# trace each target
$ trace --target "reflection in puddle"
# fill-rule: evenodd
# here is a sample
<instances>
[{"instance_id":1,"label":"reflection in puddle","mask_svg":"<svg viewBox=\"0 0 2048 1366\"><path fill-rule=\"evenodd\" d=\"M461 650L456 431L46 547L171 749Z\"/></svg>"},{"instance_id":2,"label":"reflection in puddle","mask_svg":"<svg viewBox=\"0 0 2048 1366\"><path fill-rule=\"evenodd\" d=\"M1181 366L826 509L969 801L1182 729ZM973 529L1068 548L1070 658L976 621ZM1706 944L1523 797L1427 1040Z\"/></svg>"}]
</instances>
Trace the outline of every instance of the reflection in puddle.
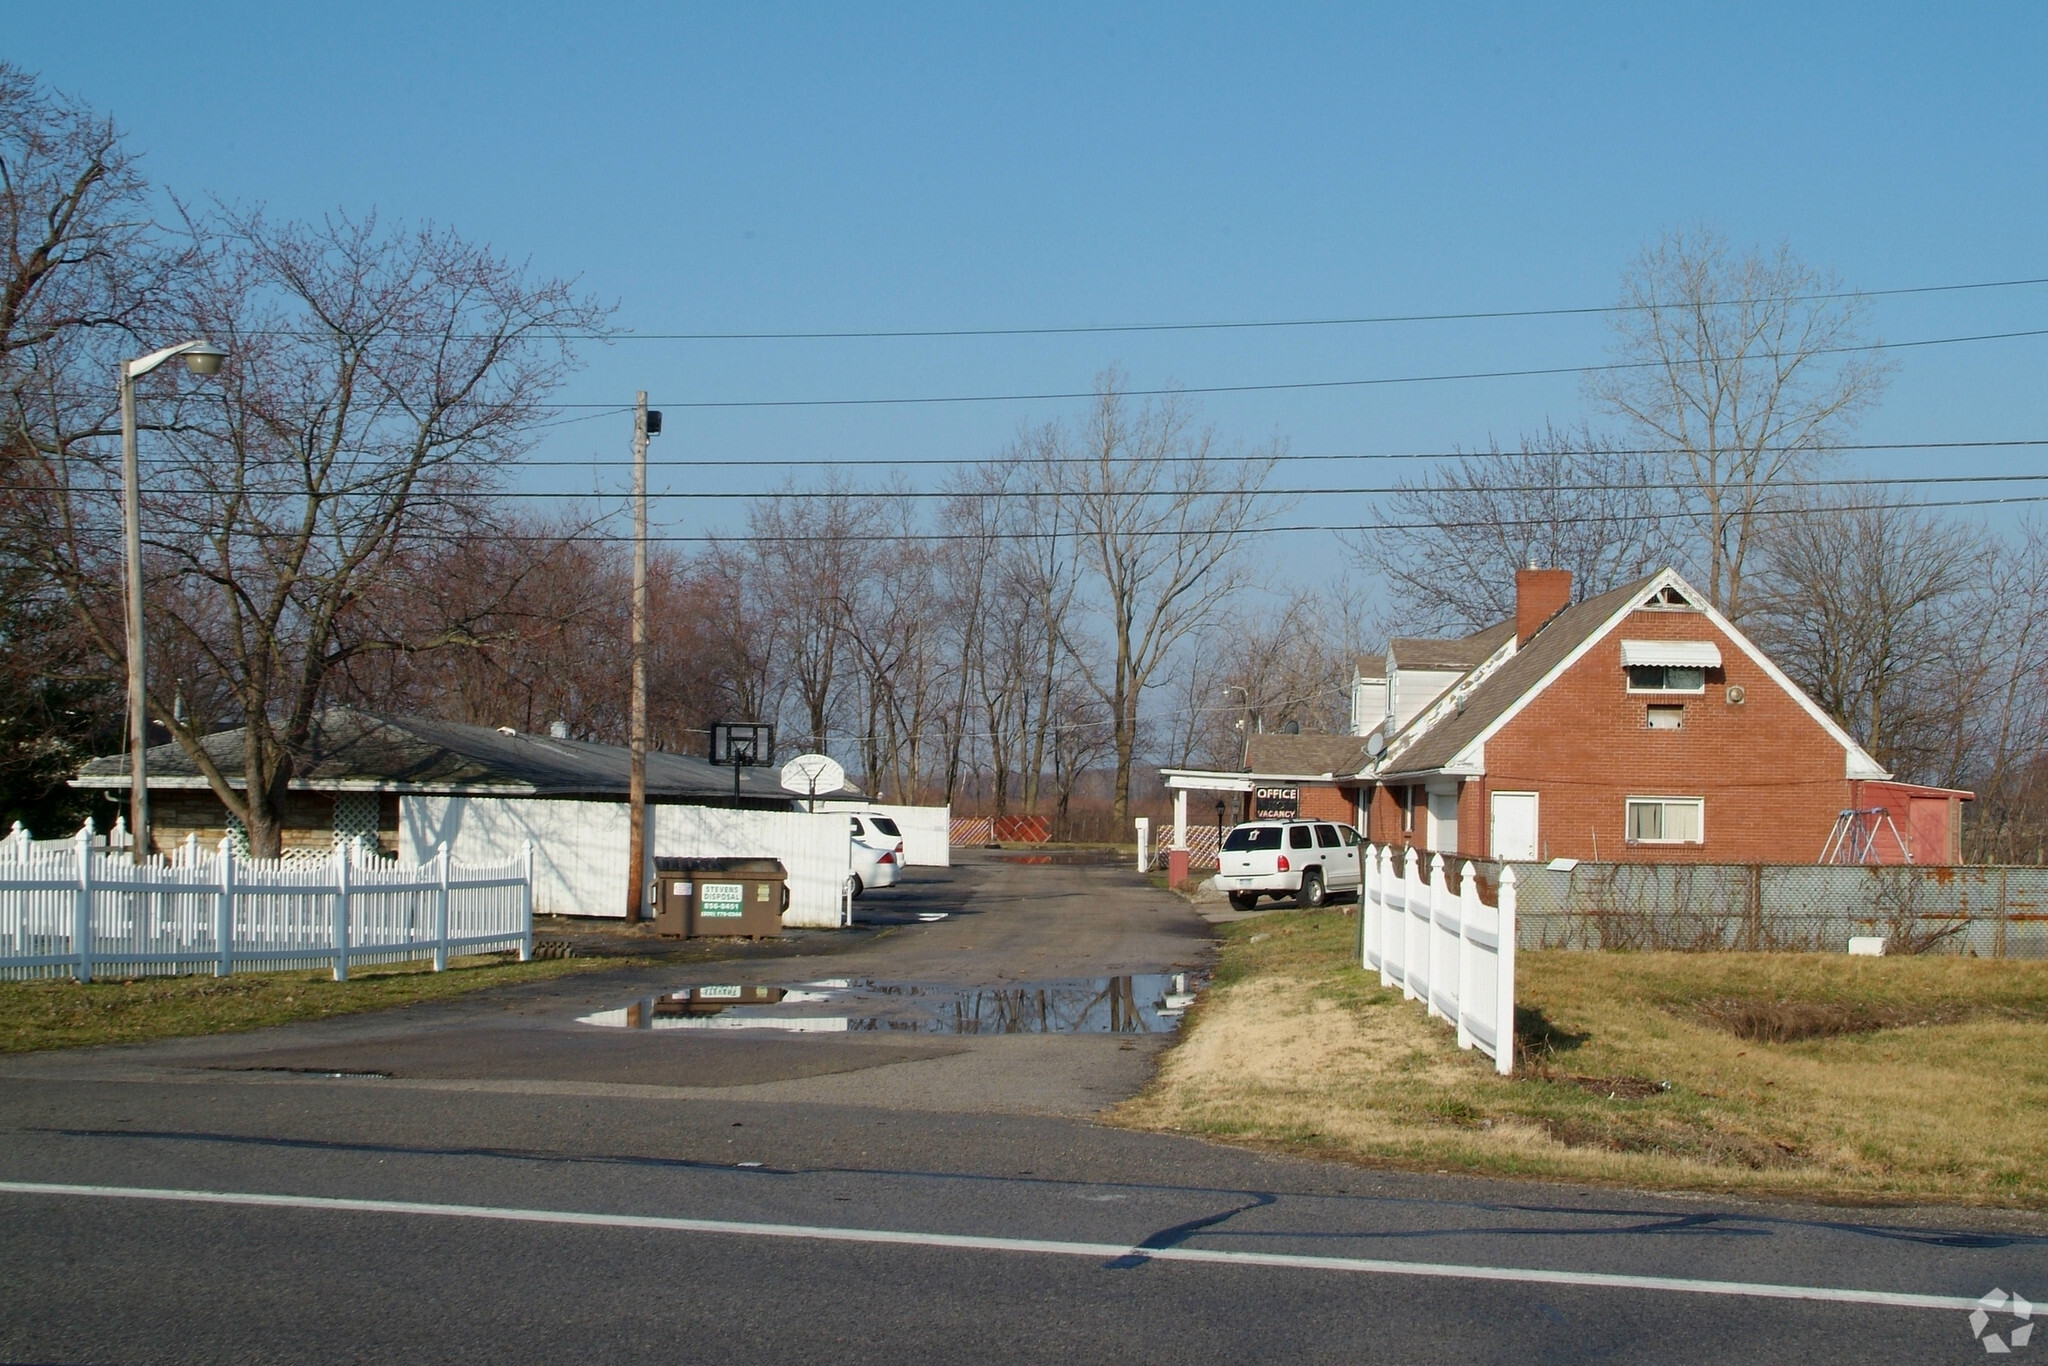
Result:
<instances>
[{"instance_id":1,"label":"reflection in puddle","mask_svg":"<svg viewBox=\"0 0 2048 1366\"><path fill-rule=\"evenodd\" d=\"M1135 974L1108 978L1063 980L989 987L881 982L870 979L830 979L792 987L704 986L647 998L580 1018L579 1023L633 1029L766 1030L821 1033L880 1032L951 1034L1152 1033L1171 1031L1194 998L1187 974Z\"/></svg>"}]
</instances>

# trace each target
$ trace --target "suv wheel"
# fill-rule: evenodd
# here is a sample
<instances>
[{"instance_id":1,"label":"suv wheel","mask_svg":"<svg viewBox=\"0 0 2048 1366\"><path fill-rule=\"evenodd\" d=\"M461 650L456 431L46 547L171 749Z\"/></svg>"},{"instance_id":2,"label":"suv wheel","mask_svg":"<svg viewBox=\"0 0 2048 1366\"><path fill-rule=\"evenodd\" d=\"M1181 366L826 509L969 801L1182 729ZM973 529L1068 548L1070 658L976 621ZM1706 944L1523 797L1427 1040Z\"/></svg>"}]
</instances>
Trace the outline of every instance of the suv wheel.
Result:
<instances>
[{"instance_id":1,"label":"suv wheel","mask_svg":"<svg viewBox=\"0 0 2048 1366\"><path fill-rule=\"evenodd\" d=\"M1327 895L1320 870L1310 869L1304 873L1301 886L1297 898L1297 906L1303 908L1319 908L1327 903Z\"/></svg>"},{"instance_id":2,"label":"suv wheel","mask_svg":"<svg viewBox=\"0 0 2048 1366\"><path fill-rule=\"evenodd\" d=\"M1229 902L1233 909L1242 912L1254 909L1258 901L1258 893L1250 892L1231 892L1229 896Z\"/></svg>"}]
</instances>

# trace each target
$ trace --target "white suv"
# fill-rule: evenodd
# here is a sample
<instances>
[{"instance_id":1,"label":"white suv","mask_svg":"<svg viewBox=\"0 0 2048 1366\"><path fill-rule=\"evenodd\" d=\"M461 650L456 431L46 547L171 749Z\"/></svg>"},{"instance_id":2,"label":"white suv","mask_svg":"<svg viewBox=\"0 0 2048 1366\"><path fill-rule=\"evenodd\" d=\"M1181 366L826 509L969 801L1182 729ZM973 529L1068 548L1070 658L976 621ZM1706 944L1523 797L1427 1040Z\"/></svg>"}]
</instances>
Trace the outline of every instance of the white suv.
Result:
<instances>
[{"instance_id":1,"label":"white suv","mask_svg":"<svg viewBox=\"0 0 2048 1366\"><path fill-rule=\"evenodd\" d=\"M1361 884L1360 836L1351 826L1317 821L1258 821L1235 826L1223 840L1216 886L1229 894L1231 905L1240 910L1252 909L1262 894L1280 899L1292 895L1299 907L1320 907L1331 892L1356 890Z\"/></svg>"}]
</instances>

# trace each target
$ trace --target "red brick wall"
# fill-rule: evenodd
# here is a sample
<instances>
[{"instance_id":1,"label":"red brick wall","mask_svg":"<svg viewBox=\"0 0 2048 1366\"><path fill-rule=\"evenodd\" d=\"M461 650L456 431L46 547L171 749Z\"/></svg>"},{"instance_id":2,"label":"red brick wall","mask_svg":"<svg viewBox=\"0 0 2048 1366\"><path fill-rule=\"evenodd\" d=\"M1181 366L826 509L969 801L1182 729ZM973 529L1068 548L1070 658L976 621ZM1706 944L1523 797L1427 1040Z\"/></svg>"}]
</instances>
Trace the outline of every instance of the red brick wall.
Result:
<instances>
[{"instance_id":1,"label":"red brick wall","mask_svg":"<svg viewBox=\"0 0 2048 1366\"><path fill-rule=\"evenodd\" d=\"M1539 794L1538 835L1541 856L1618 861L1815 863L1840 810L1850 801L1843 748L1702 613L1637 611L1484 745L1485 778L1467 783L1460 804L1460 853L1487 853L1489 792L1534 791ZM1724 668L1708 671L1706 691L1698 695L1629 694L1619 656L1622 637L1633 639L1711 639L1720 645ZM1703 845L1627 844L1625 838L1625 799L1631 796L1704 798ZM1646 708L1651 702L1684 703L1684 726L1678 731L1647 730ZM1730 684L1746 689L1744 704L1731 707L1724 698Z\"/></svg>"},{"instance_id":2,"label":"red brick wall","mask_svg":"<svg viewBox=\"0 0 2048 1366\"><path fill-rule=\"evenodd\" d=\"M1300 816L1304 819L1324 820L1347 824L1352 823L1356 814L1356 801L1353 789L1329 785L1316 785L1304 783L1300 785Z\"/></svg>"}]
</instances>

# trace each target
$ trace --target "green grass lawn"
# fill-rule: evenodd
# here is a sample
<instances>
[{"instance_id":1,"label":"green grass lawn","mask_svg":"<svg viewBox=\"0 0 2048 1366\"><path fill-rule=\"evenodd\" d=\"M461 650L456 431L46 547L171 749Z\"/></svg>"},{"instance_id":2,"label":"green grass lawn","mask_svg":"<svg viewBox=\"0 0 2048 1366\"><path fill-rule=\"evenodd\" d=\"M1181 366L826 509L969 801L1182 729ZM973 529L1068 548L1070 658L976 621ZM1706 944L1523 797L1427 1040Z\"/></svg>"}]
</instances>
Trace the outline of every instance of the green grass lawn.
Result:
<instances>
[{"instance_id":1,"label":"green grass lawn","mask_svg":"<svg viewBox=\"0 0 2048 1366\"><path fill-rule=\"evenodd\" d=\"M1676 1188L1736 1189L1828 1199L1912 1200L2048 1207L2048 962L1940 957L1860 958L1815 954L1525 953L1519 957L1517 1074L1501 1079L1482 1054L1457 1050L1452 1030L1354 966L1355 917L1327 911L1285 914L1218 928L1226 944L1216 977L1151 1089L1117 1112L1125 1124L1295 1147L1396 1166Z\"/></svg>"},{"instance_id":2,"label":"green grass lawn","mask_svg":"<svg viewBox=\"0 0 2048 1366\"><path fill-rule=\"evenodd\" d=\"M303 1020L391 1008L458 996L487 988L635 964L640 959L578 958L518 963L506 954L451 959L448 971L436 974L425 962L356 967L347 982L336 983L326 971L237 974L229 977L189 976L104 980L82 985L68 979L0 983L0 1052L17 1052L242 1031Z\"/></svg>"}]
</instances>

